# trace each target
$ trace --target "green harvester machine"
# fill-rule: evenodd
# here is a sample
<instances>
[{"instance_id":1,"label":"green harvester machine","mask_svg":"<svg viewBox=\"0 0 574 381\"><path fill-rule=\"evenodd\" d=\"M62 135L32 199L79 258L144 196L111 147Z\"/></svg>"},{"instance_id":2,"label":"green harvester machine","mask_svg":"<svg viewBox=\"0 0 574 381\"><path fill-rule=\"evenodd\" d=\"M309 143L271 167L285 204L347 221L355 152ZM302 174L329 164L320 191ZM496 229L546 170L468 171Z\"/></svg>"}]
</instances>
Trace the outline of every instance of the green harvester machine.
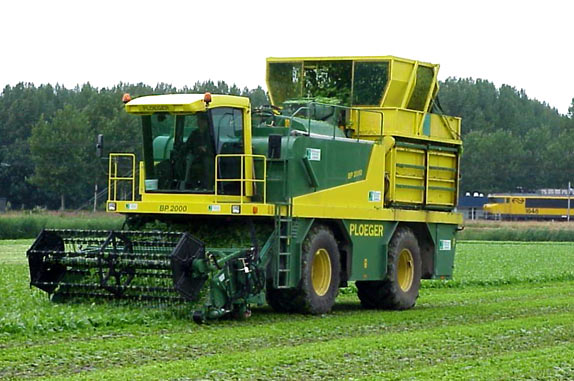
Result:
<instances>
[{"instance_id":1,"label":"green harvester machine","mask_svg":"<svg viewBox=\"0 0 574 381\"><path fill-rule=\"evenodd\" d=\"M191 302L198 306L193 317L199 322L228 315L249 317L251 306L267 303L276 311L321 314L330 312L340 287L355 281L362 306L369 308L406 309L413 307L418 296L421 279L449 279L452 275L457 231L463 219L455 210L459 186L460 118L443 115L436 100L438 65L389 56L377 57L275 58L267 59L267 85L272 105L253 109L248 98L213 94L173 94L123 98L127 112L141 119L143 156L137 160L133 153L110 153L107 212L125 214L128 230L114 231L43 230L28 251L31 284L47 292L55 300L98 297L172 303ZM183 232L149 230L151 226L179 227Z\"/></svg>"}]
</instances>

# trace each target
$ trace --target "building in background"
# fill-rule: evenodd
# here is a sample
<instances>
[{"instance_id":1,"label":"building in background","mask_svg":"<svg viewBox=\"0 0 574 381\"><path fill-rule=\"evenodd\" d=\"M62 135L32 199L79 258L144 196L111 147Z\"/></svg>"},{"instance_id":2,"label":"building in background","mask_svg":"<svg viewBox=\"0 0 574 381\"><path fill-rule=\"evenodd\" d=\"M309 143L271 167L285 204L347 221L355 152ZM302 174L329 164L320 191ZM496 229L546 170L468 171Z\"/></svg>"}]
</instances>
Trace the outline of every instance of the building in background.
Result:
<instances>
[{"instance_id":1,"label":"building in background","mask_svg":"<svg viewBox=\"0 0 574 381\"><path fill-rule=\"evenodd\" d=\"M488 197L484 193L480 192L465 192L464 194L459 196L457 210L463 214L465 220L483 219L485 214L483 209L483 205L487 203Z\"/></svg>"}]
</instances>

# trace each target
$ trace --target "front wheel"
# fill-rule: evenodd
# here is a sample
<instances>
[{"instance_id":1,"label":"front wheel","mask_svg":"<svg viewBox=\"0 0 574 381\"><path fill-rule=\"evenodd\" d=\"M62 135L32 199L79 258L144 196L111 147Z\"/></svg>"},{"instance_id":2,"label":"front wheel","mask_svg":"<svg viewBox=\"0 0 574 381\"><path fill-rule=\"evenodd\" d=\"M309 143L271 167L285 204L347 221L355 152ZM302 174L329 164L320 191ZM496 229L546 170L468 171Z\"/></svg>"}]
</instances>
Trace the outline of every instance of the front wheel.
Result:
<instances>
[{"instance_id":1,"label":"front wheel","mask_svg":"<svg viewBox=\"0 0 574 381\"><path fill-rule=\"evenodd\" d=\"M299 310L304 313L317 314L321 314L329 312L334 304L338 291L340 276L340 255L336 241L331 230L325 226L320 225L312 228L305 240L303 245L302 256L302 276L300 285L298 289L298 294L297 302Z\"/></svg>"}]
</instances>

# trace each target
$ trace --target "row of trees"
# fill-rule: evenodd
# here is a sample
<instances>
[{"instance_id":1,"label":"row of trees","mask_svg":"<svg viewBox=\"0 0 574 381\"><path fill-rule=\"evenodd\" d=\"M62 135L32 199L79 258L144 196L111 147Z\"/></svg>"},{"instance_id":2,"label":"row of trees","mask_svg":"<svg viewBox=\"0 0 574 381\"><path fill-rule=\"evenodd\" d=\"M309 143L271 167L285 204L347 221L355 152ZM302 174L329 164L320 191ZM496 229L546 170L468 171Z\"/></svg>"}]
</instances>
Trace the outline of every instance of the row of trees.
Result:
<instances>
[{"instance_id":1,"label":"row of trees","mask_svg":"<svg viewBox=\"0 0 574 381\"><path fill-rule=\"evenodd\" d=\"M251 90L220 82L205 81L180 90L164 83L153 88L144 84L120 84L111 88L98 89L88 84L70 90L62 86L22 84L5 87L0 97L0 197L7 197L14 208L29 208L37 206L78 208L85 204L91 197L95 182L101 187L106 184L106 161L95 156L96 135L103 134L106 138L105 152L140 152L140 130L138 119L124 112L121 97L126 92L135 95L192 92L201 93L208 92L248 96L254 106L268 104L267 96L261 87ZM562 115L548 105L528 98L525 92L508 86L497 88L489 81L468 79L448 79L441 84L440 103L445 114L461 116L463 120L464 153L462 157L462 189L489 192L515 191L518 186L527 189L564 187L569 180L574 180L574 99L568 115Z\"/></svg>"},{"instance_id":2,"label":"row of trees","mask_svg":"<svg viewBox=\"0 0 574 381\"><path fill-rule=\"evenodd\" d=\"M533 190L544 188L565 188L569 181L574 181L574 99L567 115L562 115L548 105L528 98L524 90L518 91L510 86L504 85L498 88L488 81L467 79L447 79L442 85L439 93L440 101L446 114L462 116L464 148L461 162L462 174L462 186L464 190L476 190L484 192L514 192L518 189Z\"/></svg>"}]
</instances>

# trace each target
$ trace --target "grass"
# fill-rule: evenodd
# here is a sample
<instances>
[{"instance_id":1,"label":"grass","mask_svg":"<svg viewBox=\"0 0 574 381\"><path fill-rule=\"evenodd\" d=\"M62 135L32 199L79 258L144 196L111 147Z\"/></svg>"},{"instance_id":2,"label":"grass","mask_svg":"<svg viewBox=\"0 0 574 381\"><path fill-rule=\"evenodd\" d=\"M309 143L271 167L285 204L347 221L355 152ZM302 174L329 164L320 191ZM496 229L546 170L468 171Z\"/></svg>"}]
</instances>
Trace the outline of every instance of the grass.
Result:
<instances>
[{"instance_id":1,"label":"grass","mask_svg":"<svg viewBox=\"0 0 574 381\"><path fill-rule=\"evenodd\" d=\"M476 220L474 221L464 221L465 229L457 234L458 240L479 240L502 241L519 241L538 242L542 241L563 242L574 242L574 223L562 221L558 222L554 221L494 221Z\"/></svg>"},{"instance_id":2,"label":"grass","mask_svg":"<svg viewBox=\"0 0 574 381\"><path fill-rule=\"evenodd\" d=\"M0 239L12 239L35 238L43 228L62 229L80 229L103 230L111 230L121 228L124 220L123 216L101 213L44 213L40 214L24 213L9 213L0 215Z\"/></svg>"},{"instance_id":3,"label":"grass","mask_svg":"<svg viewBox=\"0 0 574 381\"><path fill-rule=\"evenodd\" d=\"M392 379L571 379L574 371L574 286L571 265L574 261L571 245L562 243L458 242L454 280L446 282L425 281L416 307L405 312L362 310L354 293L341 294L333 313L322 316L285 315L273 313L268 307L257 307L249 321L222 320L214 324L197 326L181 310L124 305L111 307L107 304L53 304L41 291L29 289L24 250L31 241L0 241L0 379L44 378L49 379Z\"/></svg>"},{"instance_id":4,"label":"grass","mask_svg":"<svg viewBox=\"0 0 574 381\"><path fill-rule=\"evenodd\" d=\"M467 242L458 242L454 275L454 282L450 282L448 286L469 284L482 285L507 284L519 282L538 283L555 280L574 280L574 269L571 265L574 261L574 244L563 242L502 242L480 241L471 241Z\"/></svg>"}]
</instances>

